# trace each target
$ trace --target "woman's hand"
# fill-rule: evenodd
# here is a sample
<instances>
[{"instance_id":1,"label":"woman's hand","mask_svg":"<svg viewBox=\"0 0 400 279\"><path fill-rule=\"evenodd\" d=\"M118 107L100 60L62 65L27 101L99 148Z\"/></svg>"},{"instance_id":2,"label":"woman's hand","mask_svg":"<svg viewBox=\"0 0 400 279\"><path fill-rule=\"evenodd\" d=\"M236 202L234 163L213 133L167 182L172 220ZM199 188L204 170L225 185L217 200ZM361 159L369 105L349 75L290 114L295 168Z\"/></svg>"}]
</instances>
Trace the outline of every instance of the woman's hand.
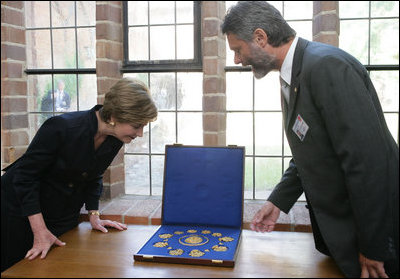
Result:
<instances>
[{"instance_id":1,"label":"woman's hand","mask_svg":"<svg viewBox=\"0 0 400 279\"><path fill-rule=\"evenodd\" d=\"M60 246L64 246L66 243L61 241L48 230L44 222L42 214L38 213L39 214L32 215L28 217L32 230L34 236L33 247L27 253L25 257L31 260L35 259L39 254L41 259L44 259L53 244Z\"/></svg>"},{"instance_id":2,"label":"woman's hand","mask_svg":"<svg viewBox=\"0 0 400 279\"><path fill-rule=\"evenodd\" d=\"M112 227L122 231L127 229L127 227L125 224L114 221L108 220L101 220L99 216L100 215L91 215L90 213L89 218L89 220L93 229L95 229L106 233L109 231L105 228L108 227Z\"/></svg>"},{"instance_id":3,"label":"woman's hand","mask_svg":"<svg viewBox=\"0 0 400 279\"><path fill-rule=\"evenodd\" d=\"M363 254L359 253L359 260L361 268L361 274L360 278L389 278L387 274L385 273L384 264L383 262L377 261L370 259L366 258Z\"/></svg>"}]
</instances>

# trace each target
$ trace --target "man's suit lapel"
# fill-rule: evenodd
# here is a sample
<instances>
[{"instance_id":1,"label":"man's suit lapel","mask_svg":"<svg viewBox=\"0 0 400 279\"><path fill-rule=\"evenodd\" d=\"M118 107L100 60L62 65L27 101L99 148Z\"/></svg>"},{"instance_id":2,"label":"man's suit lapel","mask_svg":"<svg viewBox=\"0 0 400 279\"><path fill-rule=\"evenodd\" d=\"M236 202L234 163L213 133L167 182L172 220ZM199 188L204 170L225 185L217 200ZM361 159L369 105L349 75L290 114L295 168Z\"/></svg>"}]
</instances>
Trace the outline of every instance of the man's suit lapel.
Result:
<instances>
[{"instance_id":1,"label":"man's suit lapel","mask_svg":"<svg viewBox=\"0 0 400 279\"><path fill-rule=\"evenodd\" d=\"M302 62L303 58L304 50L308 43L308 41L301 38L299 38L298 41L295 51L293 60L292 69L291 83L290 88L290 100L289 102L287 114L283 113L288 116L287 117L285 123L285 129L288 130L288 126L293 113L296 102L297 96L299 92L299 84L300 82L299 77L301 70Z\"/></svg>"}]
</instances>

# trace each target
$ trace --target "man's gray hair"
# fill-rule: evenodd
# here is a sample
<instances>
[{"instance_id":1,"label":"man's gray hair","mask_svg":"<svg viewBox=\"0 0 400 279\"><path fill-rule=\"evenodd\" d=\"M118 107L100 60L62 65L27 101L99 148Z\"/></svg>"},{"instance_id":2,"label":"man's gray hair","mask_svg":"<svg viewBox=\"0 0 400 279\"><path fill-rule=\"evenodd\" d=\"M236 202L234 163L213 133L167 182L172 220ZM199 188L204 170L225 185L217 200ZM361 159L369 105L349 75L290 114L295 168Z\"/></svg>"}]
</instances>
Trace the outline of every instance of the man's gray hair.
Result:
<instances>
[{"instance_id":1,"label":"man's gray hair","mask_svg":"<svg viewBox=\"0 0 400 279\"><path fill-rule=\"evenodd\" d=\"M240 39L246 41L251 41L253 38L253 33L257 28L261 28L268 35L268 43L274 47L280 46L286 43L296 35L296 31L292 29L275 7L265 1L240 1L228 10L221 27L223 34L233 33Z\"/></svg>"}]
</instances>

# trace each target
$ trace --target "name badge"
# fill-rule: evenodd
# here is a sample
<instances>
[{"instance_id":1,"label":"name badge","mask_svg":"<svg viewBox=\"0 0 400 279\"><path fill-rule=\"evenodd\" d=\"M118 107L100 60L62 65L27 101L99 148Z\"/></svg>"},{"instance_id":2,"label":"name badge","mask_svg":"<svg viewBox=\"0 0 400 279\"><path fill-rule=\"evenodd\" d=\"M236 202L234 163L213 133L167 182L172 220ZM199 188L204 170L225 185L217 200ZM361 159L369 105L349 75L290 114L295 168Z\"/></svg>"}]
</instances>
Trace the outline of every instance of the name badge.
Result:
<instances>
[{"instance_id":1,"label":"name badge","mask_svg":"<svg viewBox=\"0 0 400 279\"><path fill-rule=\"evenodd\" d=\"M303 141L309 128L309 127L305 121L304 121L300 115L298 115L292 129L301 141Z\"/></svg>"}]
</instances>

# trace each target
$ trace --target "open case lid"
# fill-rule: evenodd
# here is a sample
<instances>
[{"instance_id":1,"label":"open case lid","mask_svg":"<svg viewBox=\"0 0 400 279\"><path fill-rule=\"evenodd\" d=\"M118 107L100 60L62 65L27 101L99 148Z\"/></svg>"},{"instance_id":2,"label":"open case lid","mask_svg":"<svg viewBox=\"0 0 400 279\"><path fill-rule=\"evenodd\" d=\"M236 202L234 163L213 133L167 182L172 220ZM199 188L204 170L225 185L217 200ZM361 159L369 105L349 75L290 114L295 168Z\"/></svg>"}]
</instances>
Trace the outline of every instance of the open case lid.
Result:
<instances>
[{"instance_id":1,"label":"open case lid","mask_svg":"<svg viewBox=\"0 0 400 279\"><path fill-rule=\"evenodd\" d=\"M192 224L214 226L222 226L238 228L242 228L243 208L244 160L245 148L236 146L222 147L189 146L179 145L166 145L164 172L164 179L162 213L162 224L167 225Z\"/></svg>"}]
</instances>

